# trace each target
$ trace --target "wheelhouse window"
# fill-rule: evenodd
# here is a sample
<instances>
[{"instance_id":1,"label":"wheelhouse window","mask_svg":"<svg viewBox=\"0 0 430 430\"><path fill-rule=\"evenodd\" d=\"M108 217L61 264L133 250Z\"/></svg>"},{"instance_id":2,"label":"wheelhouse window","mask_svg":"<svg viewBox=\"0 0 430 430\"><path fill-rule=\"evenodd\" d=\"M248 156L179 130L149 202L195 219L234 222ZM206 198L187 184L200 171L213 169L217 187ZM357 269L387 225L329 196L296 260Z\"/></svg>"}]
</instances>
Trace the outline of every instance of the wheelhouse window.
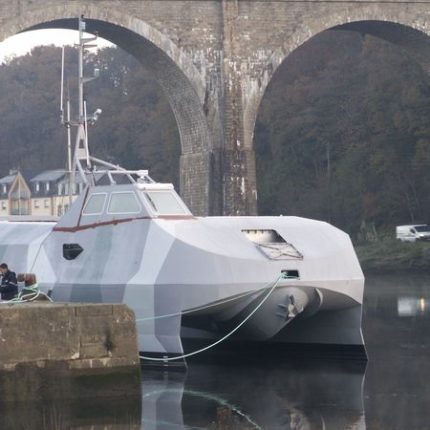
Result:
<instances>
[{"instance_id":1,"label":"wheelhouse window","mask_svg":"<svg viewBox=\"0 0 430 430\"><path fill-rule=\"evenodd\" d=\"M141 212L141 207L138 201L134 192L116 192L112 193L109 204L108 211L109 214L136 214Z\"/></svg>"},{"instance_id":2,"label":"wheelhouse window","mask_svg":"<svg viewBox=\"0 0 430 430\"><path fill-rule=\"evenodd\" d=\"M98 215L102 213L104 209L107 193L95 193L97 194L92 194L89 198L83 210L82 214L85 215Z\"/></svg>"},{"instance_id":3,"label":"wheelhouse window","mask_svg":"<svg viewBox=\"0 0 430 430\"><path fill-rule=\"evenodd\" d=\"M149 203L152 209L156 212L161 215L184 215L188 213L174 193L170 191L144 191L144 195L146 199Z\"/></svg>"}]
</instances>

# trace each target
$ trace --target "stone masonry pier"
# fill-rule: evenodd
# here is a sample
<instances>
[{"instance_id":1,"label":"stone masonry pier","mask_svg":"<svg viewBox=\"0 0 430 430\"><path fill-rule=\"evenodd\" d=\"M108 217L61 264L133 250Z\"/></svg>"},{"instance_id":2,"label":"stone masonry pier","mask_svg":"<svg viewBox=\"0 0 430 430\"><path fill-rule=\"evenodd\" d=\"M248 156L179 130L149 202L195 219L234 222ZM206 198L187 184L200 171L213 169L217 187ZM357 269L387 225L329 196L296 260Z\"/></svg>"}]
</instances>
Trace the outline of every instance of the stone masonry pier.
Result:
<instances>
[{"instance_id":1,"label":"stone masonry pier","mask_svg":"<svg viewBox=\"0 0 430 430\"><path fill-rule=\"evenodd\" d=\"M292 52L323 31L353 31L378 37L409 51L428 71L430 63L430 1L396 0L106 0L0 0L0 41L23 31L41 28L65 28L76 29L78 16L85 14L88 29L111 41L134 56L157 80L167 97L176 119L181 141L180 180L181 194L195 215L254 215L257 211L257 178L253 136L261 102L278 68Z\"/></svg>"},{"instance_id":2,"label":"stone masonry pier","mask_svg":"<svg viewBox=\"0 0 430 430\"><path fill-rule=\"evenodd\" d=\"M40 368L48 367L55 363L67 369L83 371L101 369L113 369L128 367L139 368L139 364L135 319L133 312L126 306L121 304L66 304L37 302L39 303L0 305L0 370L15 370L18 365L34 365Z\"/></svg>"}]
</instances>

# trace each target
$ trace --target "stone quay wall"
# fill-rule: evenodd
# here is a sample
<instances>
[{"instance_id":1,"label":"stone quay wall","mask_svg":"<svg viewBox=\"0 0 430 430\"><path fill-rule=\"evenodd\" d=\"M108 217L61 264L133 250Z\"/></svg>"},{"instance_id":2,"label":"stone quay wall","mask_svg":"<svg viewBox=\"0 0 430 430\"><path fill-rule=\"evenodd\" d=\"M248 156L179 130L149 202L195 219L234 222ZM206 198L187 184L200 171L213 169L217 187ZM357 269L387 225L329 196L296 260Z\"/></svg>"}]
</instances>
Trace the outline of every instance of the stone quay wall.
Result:
<instances>
[{"instance_id":1,"label":"stone quay wall","mask_svg":"<svg viewBox=\"0 0 430 430\"><path fill-rule=\"evenodd\" d=\"M9 304L0 304L0 370L15 370L18 365L31 364L41 368L57 363L63 363L69 370L110 369L131 366L139 366L139 362L135 318L134 314L126 305L118 304L79 304L39 303Z\"/></svg>"}]
</instances>

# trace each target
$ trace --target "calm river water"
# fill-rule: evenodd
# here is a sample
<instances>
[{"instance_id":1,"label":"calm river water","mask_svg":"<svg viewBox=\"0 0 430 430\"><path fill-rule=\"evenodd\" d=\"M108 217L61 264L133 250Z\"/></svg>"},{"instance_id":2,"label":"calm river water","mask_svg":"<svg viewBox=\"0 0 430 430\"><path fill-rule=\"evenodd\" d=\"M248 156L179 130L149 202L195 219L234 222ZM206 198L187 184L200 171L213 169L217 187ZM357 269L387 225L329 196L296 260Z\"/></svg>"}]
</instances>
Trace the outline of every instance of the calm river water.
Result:
<instances>
[{"instance_id":1,"label":"calm river water","mask_svg":"<svg viewBox=\"0 0 430 430\"><path fill-rule=\"evenodd\" d=\"M366 279L363 329L369 358L368 363L331 357L279 357L251 360L247 355L233 362L226 360L213 365L196 359L191 363L187 372L166 372L143 369L142 396L138 398L103 400L92 399L72 404L65 402L44 402L37 405L0 406L0 429L36 429L118 430L122 429L147 430L193 429L346 430L423 430L430 429L430 276L373 276Z\"/></svg>"},{"instance_id":2,"label":"calm river water","mask_svg":"<svg viewBox=\"0 0 430 430\"><path fill-rule=\"evenodd\" d=\"M204 428L246 429L327 430L365 429L370 430L430 430L430 276L399 276L368 276L366 280L363 325L369 359L367 366L355 361L315 357L305 360L299 358L272 360L268 363L236 364L221 366L191 365L185 382L150 378L143 385L144 399L143 420L145 429Z\"/></svg>"}]
</instances>

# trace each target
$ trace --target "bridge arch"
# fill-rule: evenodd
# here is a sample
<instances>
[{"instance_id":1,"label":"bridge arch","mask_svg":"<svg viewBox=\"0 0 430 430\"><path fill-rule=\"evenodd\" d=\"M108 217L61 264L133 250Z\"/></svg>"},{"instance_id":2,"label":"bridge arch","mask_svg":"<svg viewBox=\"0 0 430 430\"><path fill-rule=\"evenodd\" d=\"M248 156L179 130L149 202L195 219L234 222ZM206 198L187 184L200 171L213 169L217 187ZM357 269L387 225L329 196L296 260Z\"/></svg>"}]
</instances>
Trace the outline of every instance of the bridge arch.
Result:
<instances>
[{"instance_id":1,"label":"bridge arch","mask_svg":"<svg viewBox=\"0 0 430 430\"><path fill-rule=\"evenodd\" d=\"M284 38L284 43L272 52L259 76L258 83L253 88L258 87L260 91L253 91L254 100L249 100L244 109L244 130L250 134L244 139L253 149L254 132L260 106L268 87L272 81L280 65L284 63L288 56L306 42L327 30L352 31L377 37L407 50L422 66L425 70L430 71L430 27L426 22L425 14L412 13L408 14L400 14L396 11L389 13L383 10L383 6L373 6L357 8L356 12L350 11L333 14L327 17L320 17L310 18L300 26L288 37Z\"/></svg>"},{"instance_id":2,"label":"bridge arch","mask_svg":"<svg viewBox=\"0 0 430 430\"><path fill-rule=\"evenodd\" d=\"M43 8L27 9L16 17L4 17L4 23L0 28L0 40L28 30L54 28L77 29L77 16L84 14L87 24L87 31L92 32L97 31L99 35L115 44L132 55L147 69L153 74L164 91L168 99L176 120L181 142L180 183L181 193L193 212L198 215L207 214L210 210L209 171L202 169L197 176L193 168L196 158L205 158L212 148L212 140L204 111L205 93L205 85L204 78L185 51L181 49L168 37L146 22L133 16L112 8L107 9L93 4L83 5L75 2ZM191 155L194 163L186 162Z\"/></svg>"}]
</instances>

